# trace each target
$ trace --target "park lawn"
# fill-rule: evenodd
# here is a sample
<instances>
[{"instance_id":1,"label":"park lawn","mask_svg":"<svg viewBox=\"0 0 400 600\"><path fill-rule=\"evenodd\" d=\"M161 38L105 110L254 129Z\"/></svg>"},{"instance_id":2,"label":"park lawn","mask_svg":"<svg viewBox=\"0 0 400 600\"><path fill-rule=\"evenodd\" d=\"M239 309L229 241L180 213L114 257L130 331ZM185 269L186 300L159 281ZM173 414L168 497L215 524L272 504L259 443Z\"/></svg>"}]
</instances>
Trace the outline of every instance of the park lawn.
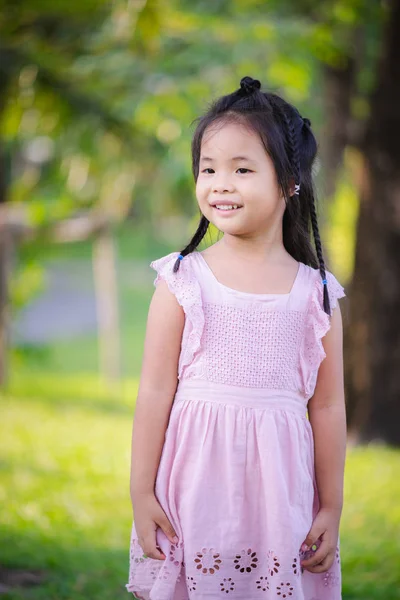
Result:
<instances>
[{"instance_id":1,"label":"park lawn","mask_svg":"<svg viewBox=\"0 0 400 600\"><path fill-rule=\"evenodd\" d=\"M129 490L130 438L137 379L126 380L121 389L107 392L93 375L70 376L54 374L31 377L21 375L11 382L9 390L2 400L2 433L0 437L0 502L2 507L0 557L0 565L18 568L45 569L46 579L42 585L5 594L5 600L29 599L40 600L116 600L130 597L123 586L127 582L131 517ZM341 540L344 600L395 600L400 598L400 509L398 500L400 496L400 452L382 447L371 447L348 449L346 469L345 502L341 525Z\"/></svg>"},{"instance_id":2,"label":"park lawn","mask_svg":"<svg viewBox=\"0 0 400 600\"><path fill-rule=\"evenodd\" d=\"M96 599L103 600L129 597L124 588L128 574L128 550L131 520L129 489L130 438L134 401L137 388L136 382L125 382L121 389L106 392L93 376L67 377L52 374L48 377L35 377L33 383L28 379L18 378L2 401L3 429L0 441L1 470L0 501L3 507L1 525L0 563L4 566L45 569L48 579L44 585L24 593L16 591L4 597L14 599L27 597L43 600L69 599L80 600Z\"/></svg>"},{"instance_id":3,"label":"park lawn","mask_svg":"<svg viewBox=\"0 0 400 600\"><path fill-rule=\"evenodd\" d=\"M157 274L150 266L151 261L174 250L165 243L159 242L144 228L135 228L128 222L118 228L115 235L116 249L118 259L116 273L117 277L121 348L121 370L124 378L137 377L140 371L148 309L154 289L153 282ZM31 344L21 343L12 348L12 367L20 372L31 373L35 377L43 372L65 375L96 373L99 368L97 331L93 331L76 337L65 334L64 339L51 339L47 342ZM94 287L91 265L92 243L88 241L68 244L45 244L39 241L26 243L20 250L21 261L36 261L42 268L69 263L72 267L76 263L86 264L88 281L83 282L85 291ZM79 284L75 283L77 292L82 291Z\"/></svg>"},{"instance_id":4,"label":"park lawn","mask_svg":"<svg viewBox=\"0 0 400 600\"><path fill-rule=\"evenodd\" d=\"M97 331L76 337L54 340L48 343L15 347L12 352L12 369L18 371L18 379L27 377L33 384L37 376L41 380L42 373L46 372L58 375L62 377L72 377L76 375L80 378L88 373L95 376L99 369ZM140 288L125 281L120 286L119 308L121 325L120 330L120 342L121 370L124 378L131 379L138 376L140 372L143 352L143 344L149 306L154 287L152 283L156 273L149 268L150 273L147 281Z\"/></svg>"}]
</instances>

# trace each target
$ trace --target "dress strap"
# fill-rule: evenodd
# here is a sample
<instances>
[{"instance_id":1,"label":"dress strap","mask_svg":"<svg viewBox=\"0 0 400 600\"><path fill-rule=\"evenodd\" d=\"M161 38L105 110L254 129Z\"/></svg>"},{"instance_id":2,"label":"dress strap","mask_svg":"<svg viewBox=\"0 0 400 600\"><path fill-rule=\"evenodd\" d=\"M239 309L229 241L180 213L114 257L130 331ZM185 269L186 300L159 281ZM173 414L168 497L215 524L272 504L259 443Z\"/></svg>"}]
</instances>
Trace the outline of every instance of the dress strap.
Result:
<instances>
[{"instance_id":1,"label":"dress strap","mask_svg":"<svg viewBox=\"0 0 400 600\"><path fill-rule=\"evenodd\" d=\"M158 259L151 262L150 265L157 273L154 283L155 287L161 279L167 283L169 289L175 296L178 302L183 308L185 315L185 328L182 341L182 349L180 355L179 362L178 377L181 378L184 368L192 362L195 354L199 349L201 344L201 339L204 328L204 315L201 288L194 271L192 262L193 258L190 254L186 256L180 261L179 268L175 273L173 270L174 265L180 253L175 251Z\"/></svg>"}]
</instances>

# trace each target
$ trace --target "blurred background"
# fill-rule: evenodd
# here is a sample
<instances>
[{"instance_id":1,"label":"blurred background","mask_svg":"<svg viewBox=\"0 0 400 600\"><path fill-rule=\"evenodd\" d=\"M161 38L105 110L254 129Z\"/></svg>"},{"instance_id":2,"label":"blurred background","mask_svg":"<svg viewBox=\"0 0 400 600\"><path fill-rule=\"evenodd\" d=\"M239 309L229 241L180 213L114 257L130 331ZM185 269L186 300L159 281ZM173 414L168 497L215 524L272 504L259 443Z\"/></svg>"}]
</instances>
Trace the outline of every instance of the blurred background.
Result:
<instances>
[{"instance_id":1,"label":"blurred background","mask_svg":"<svg viewBox=\"0 0 400 600\"><path fill-rule=\"evenodd\" d=\"M149 261L185 246L195 230L199 217L191 171L190 144L194 120L214 97L234 91L245 74L260 79L265 89L282 94L310 119L319 142L319 159L316 169L319 223L327 266L345 287L347 297L341 301L344 329L346 395L349 437L341 534L344 600L400 599L400 316L400 44L400 0L284 0L264 2L257 0L116 0L112 2L89 0L0 0L0 366L1 424L0 447L0 594L3 598L113 600L127 597L128 551L132 515L129 494L130 439L147 313L155 276ZM212 227L199 249L217 241L218 233Z\"/></svg>"}]
</instances>

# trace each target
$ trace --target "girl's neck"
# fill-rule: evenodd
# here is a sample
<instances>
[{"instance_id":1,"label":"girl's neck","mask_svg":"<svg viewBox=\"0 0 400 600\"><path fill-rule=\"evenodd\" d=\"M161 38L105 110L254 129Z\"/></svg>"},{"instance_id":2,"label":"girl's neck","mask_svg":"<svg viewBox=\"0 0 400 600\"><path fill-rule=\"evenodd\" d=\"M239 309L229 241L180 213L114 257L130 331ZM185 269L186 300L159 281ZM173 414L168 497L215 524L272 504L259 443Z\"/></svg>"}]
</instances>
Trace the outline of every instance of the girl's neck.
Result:
<instances>
[{"instance_id":1,"label":"girl's neck","mask_svg":"<svg viewBox=\"0 0 400 600\"><path fill-rule=\"evenodd\" d=\"M216 249L218 246L218 251L228 259L233 256L237 259L243 260L245 262L250 262L253 264L277 263L288 258L288 253L283 244L282 240L270 243L265 238L260 240L237 238L237 236L230 236L225 234L224 237L212 246Z\"/></svg>"}]
</instances>

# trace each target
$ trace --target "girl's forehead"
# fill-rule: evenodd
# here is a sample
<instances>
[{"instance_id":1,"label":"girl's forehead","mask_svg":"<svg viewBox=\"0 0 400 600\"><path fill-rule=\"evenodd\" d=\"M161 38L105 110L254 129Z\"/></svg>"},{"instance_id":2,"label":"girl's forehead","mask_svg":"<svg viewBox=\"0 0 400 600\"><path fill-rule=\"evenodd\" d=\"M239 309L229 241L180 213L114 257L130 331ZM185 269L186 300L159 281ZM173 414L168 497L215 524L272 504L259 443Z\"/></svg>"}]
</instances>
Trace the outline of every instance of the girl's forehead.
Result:
<instances>
[{"instance_id":1,"label":"girl's forehead","mask_svg":"<svg viewBox=\"0 0 400 600\"><path fill-rule=\"evenodd\" d=\"M225 151L228 148L233 152L240 149L242 154L245 150L258 153L264 150L259 136L251 128L239 123L219 123L210 125L205 131L202 138L201 149L202 154L213 150L218 152L218 149Z\"/></svg>"}]
</instances>

